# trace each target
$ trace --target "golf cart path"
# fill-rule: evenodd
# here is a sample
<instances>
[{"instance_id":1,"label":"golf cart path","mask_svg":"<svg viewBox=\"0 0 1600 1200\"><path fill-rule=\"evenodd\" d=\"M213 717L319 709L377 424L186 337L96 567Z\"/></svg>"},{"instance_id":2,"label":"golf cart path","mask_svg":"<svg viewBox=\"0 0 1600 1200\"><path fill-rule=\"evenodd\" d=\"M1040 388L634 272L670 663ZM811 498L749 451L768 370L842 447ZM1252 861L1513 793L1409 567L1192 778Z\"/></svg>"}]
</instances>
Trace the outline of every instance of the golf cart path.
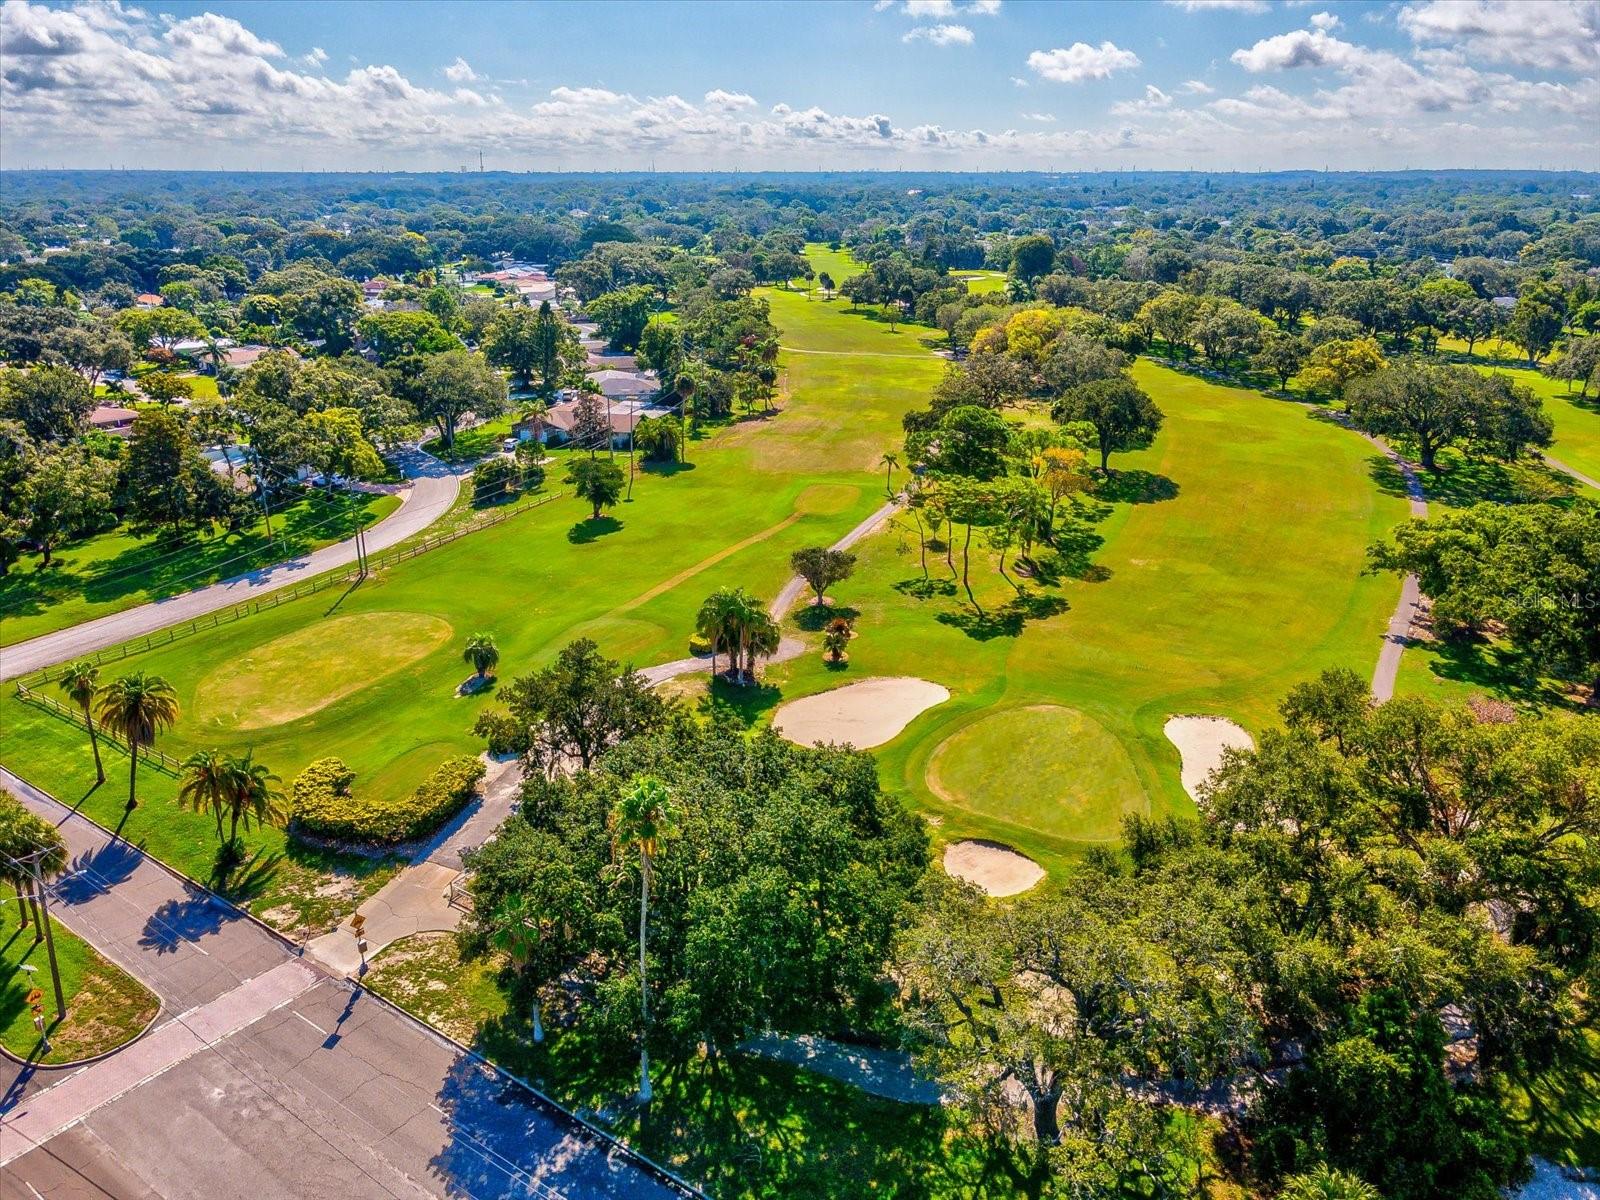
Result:
<instances>
[{"instance_id":1,"label":"golf cart path","mask_svg":"<svg viewBox=\"0 0 1600 1200\"><path fill-rule=\"evenodd\" d=\"M1548 455L1543 455L1543 461L1550 467L1567 475L1578 482L1590 488L1600 491L1600 481L1574 468L1562 461Z\"/></svg>"},{"instance_id":2,"label":"golf cart path","mask_svg":"<svg viewBox=\"0 0 1600 1200\"><path fill-rule=\"evenodd\" d=\"M710 654L676 660L643 669L639 673L651 686L657 685L667 680L710 668ZM832 550L847 550L869 535L898 510L899 498L886 502L831 546ZM769 612L773 619L780 622L808 585L797 575L790 578L769 606ZM805 649L805 644L796 638L783 637L776 652L768 658L767 662L783 662L798 657Z\"/></svg>"},{"instance_id":3,"label":"golf cart path","mask_svg":"<svg viewBox=\"0 0 1600 1200\"><path fill-rule=\"evenodd\" d=\"M1385 702L1393 697L1399 667L1405 647L1410 643L1412 630L1421 608L1421 595L1417 577L1409 573L1403 580L1400 598L1384 635L1383 643L1371 682L1371 694L1376 701ZM1380 438L1363 433L1364 437L1393 463L1403 476L1411 517L1425 518L1429 511L1424 489L1414 466Z\"/></svg>"},{"instance_id":4,"label":"golf cart path","mask_svg":"<svg viewBox=\"0 0 1600 1200\"><path fill-rule=\"evenodd\" d=\"M11 679L141 636L183 621L191 620L356 561L356 543L353 537L290 560L253 570L208 586L114 613L0 649L0 680ZM460 481L472 468L451 466L419 450L410 449L397 456L403 474L410 484L398 509L365 532L365 545L370 553L386 549L422 531L449 510L458 493Z\"/></svg>"}]
</instances>

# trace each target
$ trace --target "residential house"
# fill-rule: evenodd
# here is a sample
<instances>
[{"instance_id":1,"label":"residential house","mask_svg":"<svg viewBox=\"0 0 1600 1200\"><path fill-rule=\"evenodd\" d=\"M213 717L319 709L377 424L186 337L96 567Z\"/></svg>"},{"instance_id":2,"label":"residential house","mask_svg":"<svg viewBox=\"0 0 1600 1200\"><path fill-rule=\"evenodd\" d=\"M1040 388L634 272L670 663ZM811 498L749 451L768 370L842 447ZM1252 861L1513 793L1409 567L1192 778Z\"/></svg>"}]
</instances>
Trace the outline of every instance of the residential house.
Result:
<instances>
[{"instance_id":1,"label":"residential house","mask_svg":"<svg viewBox=\"0 0 1600 1200\"><path fill-rule=\"evenodd\" d=\"M142 293L135 297L135 305L142 309L150 309L163 306L165 302L163 297L154 293Z\"/></svg>"},{"instance_id":2,"label":"residential house","mask_svg":"<svg viewBox=\"0 0 1600 1200\"><path fill-rule=\"evenodd\" d=\"M128 436L132 423L138 414L134 410L112 405L102 405L95 408L88 417L88 424L94 430L118 436Z\"/></svg>"},{"instance_id":3,"label":"residential house","mask_svg":"<svg viewBox=\"0 0 1600 1200\"><path fill-rule=\"evenodd\" d=\"M602 396L614 400L642 400L656 395L660 389L659 381L642 373L612 369L604 369L592 373L589 377L600 390Z\"/></svg>"}]
</instances>

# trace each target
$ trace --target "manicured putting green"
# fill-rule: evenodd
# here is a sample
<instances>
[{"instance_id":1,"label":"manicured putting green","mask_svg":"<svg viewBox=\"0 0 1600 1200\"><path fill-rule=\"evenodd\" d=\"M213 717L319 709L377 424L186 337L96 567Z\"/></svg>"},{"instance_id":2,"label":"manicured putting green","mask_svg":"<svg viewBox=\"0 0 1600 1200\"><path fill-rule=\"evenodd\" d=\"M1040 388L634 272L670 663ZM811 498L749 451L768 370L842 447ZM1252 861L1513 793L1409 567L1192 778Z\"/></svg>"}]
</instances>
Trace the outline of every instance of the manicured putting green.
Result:
<instances>
[{"instance_id":1,"label":"manicured putting green","mask_svg":"<svg viewBox=\"0 0 1600 1200\"><path fill-rule=\"evenodd\" d=\"M943 742L930 758L927 774L928 788L947 802L1026 826L1045 825L1063 830L1076 841L1111 841L1119 836L1122 816L1147 810L1148 800L1128 753L1114 735L1080 711L1052 704L1004 709L968 724Z\"/></svg>"},{"instance_id":2,"label":"manicured putting green","mask_svg":"<svg viewBox=\"0 0 1600 1200\"><path fill-rule=\"evenodd\" d=\"M376 612L343 616L316 622L258 646L212 670L196 688L196 707L214 728L240 730L268 728L308 716L427 655L448 641L454 632L451 624L437 616L416 613Z\"/></svg>"}]
</instances>

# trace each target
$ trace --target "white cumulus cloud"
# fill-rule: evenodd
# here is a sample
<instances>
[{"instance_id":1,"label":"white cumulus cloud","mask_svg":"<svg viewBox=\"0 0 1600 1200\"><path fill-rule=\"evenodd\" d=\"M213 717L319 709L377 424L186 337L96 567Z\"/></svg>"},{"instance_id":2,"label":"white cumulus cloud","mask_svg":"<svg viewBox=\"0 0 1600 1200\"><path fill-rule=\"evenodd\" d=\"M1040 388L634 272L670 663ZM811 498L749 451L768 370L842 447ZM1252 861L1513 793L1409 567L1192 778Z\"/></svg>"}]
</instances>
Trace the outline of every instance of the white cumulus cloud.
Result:
<instances>
[{"instance_id":1,"label":"white cumulus cloud","mask_svg":"<svg viewBox=\"0 0 1600 1200\"><path fill-rule=\"evenodd\" d=\"M961 45L971 45L974 41L974 32L968 27L957 24L936 24L927 26L917 26L903 35L902 41L909 42L924 40L936 46Z\"/></svg>"},{"instance_id":2,"label":"white cumulus cloud","mask_svg":"<svg viewBox=\"0 0 1600 1200\"><path fill-rule=\"evenodd\" d=\"M1093 79L1105 79L1117 71L1136 67L1142 64L1136 53L1118 47L1108 39L1096 47L1083 42L1074 43L1071 47L1032 52L1027 59L1027 66L1041 77L1054 82L1075 83Z\"/></svg>"},{"instance_id":3,"label":"white cumulus cloud","mask_svg":"<svg viewBox=\"0 0 1600 1200\"><path fill-rule=\"evenodd\" d=\"M1396 16L1397 24L1418 43L1444 43L1476 58L1540 69L1582 71L1600 65L1600 0L1433 0L1405 5Z\"/></svg>"},{"instance_id":4,"label":"white cumulus cloud","mask_svg":"<svg viewBox=\"0 0 1600 1200\"><path fill-rule=\"evenodd\" d=\"M478 73L459 55L451 64L444 68L444 75L453 82L462 83L470 82L479 78Z\"/></svg>"}]
</instances>

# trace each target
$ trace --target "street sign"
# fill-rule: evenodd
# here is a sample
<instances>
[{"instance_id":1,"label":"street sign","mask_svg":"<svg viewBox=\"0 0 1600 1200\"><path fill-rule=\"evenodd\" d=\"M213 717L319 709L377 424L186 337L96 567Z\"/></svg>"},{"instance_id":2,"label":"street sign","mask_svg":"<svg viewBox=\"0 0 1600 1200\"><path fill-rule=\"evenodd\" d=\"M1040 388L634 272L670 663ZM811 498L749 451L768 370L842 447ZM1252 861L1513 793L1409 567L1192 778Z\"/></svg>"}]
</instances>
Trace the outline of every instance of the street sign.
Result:
<instances>
[{"instance_id":1,"label":"street sign","mask_svg":"<svg viewBox=\"0 0 1600 1200\"><path fill-rule=\"evenodd\" d=\"M29 990L25 998L25 1003L36 1008L42 1001L44 996L42 989L36 987Z\"/></svg>"}]
</instances>

